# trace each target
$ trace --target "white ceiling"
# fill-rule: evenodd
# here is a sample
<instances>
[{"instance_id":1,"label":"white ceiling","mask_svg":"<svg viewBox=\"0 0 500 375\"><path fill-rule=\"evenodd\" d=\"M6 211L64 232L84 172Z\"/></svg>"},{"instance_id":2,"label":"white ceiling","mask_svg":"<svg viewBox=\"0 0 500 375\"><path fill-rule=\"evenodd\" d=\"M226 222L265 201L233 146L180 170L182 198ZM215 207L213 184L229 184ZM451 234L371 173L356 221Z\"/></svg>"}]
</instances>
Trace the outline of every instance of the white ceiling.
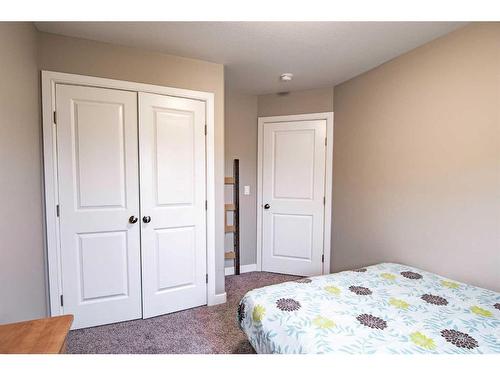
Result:
<instances>
[{"instance_id":1,"label":"white ceiling","mask_svg":"<svg viewBox=\"0 0 500 375\"><path fill-rule=\"evenodd\" d=\"M331 86L340 83L425 43L464 25L459 22L125 22L36 22L36 27L41 31L129 46L148 49L170 54L200 59L224 64L226 68L226 84L231 88L254 94L259 94ZM279 82L280 73L289 72L294 74L293 82Z\"/></svg>"}]
</instances>

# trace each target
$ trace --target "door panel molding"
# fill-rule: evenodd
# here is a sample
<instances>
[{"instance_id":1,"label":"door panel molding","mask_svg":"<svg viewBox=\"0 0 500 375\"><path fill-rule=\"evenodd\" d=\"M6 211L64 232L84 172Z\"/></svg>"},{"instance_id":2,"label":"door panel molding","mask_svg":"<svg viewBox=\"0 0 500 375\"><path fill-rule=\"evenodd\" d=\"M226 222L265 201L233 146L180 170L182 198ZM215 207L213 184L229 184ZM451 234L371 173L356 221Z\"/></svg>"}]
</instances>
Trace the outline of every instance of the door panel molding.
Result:
<instances>
[{"instance_id":1,"label":"door panel molding","mask_svg":"<svg viewBox=\"0 0 500 375\"><path fill-rule=\"evenodd\" d=\"M213 93L175 88L110 79L49 71L41 71L42 99L42 109L44 188L45 239L47 279L47 297L48 315L53 316L63 315L64 311L61 302L62 288L60 238L58 211L59 198L57 166L56 117L56 84L62 84L131 91L136 93L143 92L197 100L205 103L205 117L207 129L206 144L206 193L207 207L206 215L207 271L208 276L207 291L207 300L208 306L226 302L226 293L216 294L215 284L216 266L216 252L215 241L216 235L215 218L223 216L223 208L217 208L215 204L215 136L214 103L215 97Z\"/></svg>"},{"instance_id":2,"label":"door panel molding","mask_svg":"<svg viewBox=\"0 0 500 375\"><path fill-rule=\"evenodd\" d=\"M280 116L258 117L258 165L257 188L257 270L262 272L263 244L263 182L264 178L263 174L264 170L263 166L264 160L264 132L266 125L288 122L298 122L320 120L326 120L326 145L325 168L325 177L324 196L325 198L323 228L324 260L322 270L322 274L330 274L331 242L332 216L332 208L333 200L332 196L333 176L333 148L334 126L334 112L316 113ZM300 201L306 201L306 199Z\"/></svg>"}]
</instances>

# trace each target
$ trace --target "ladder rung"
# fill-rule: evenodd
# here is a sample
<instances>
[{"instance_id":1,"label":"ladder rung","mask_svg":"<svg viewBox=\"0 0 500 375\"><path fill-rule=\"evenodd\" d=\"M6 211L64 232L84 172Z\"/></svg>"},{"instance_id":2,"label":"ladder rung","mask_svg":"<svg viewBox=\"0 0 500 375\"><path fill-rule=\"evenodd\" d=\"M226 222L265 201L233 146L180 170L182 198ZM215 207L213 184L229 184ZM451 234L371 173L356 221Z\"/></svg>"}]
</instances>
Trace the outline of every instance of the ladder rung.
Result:
<instances>
[{"instance_id":1,"label":"ladder rung","mask_svg":"<svg viewBox=\"0 0 500 375\"><path fill-rule=\"evenodd\" d=\"M227 252L226 252L224 256L226 260L227 259L235 259L235 252L231 251Z\"/></svg>"},{"instance_id":2,"label":"ladder rung","mask_svg":"<svg viewBox=\"0 0 500 375\"><path fill-rule=\"evenodd\" d=\"M235 227L231 225L227 226L225 226L225 233L234 233L235 231Z\"/></svg>"},{"instance_id":3,"label":"ladder rung","mask_svg":"<svg viewBox=\"0 0 500 375\"><path fill-rule=\"evenodd\" d=\"M235 211L235 205L233 204L225 204L225 211Z\"/></svg>"},{"instance_id":4,"label":"ladder rung","mask_svg":"<svg viewBox=\"0 0 500 375\"><path fill-rule=\"evenodd\" d=\"M228 185L233 184L234 184L235 180L234 182L234 177L225 177L224 183Z\"/></svg>"}]
</instances>

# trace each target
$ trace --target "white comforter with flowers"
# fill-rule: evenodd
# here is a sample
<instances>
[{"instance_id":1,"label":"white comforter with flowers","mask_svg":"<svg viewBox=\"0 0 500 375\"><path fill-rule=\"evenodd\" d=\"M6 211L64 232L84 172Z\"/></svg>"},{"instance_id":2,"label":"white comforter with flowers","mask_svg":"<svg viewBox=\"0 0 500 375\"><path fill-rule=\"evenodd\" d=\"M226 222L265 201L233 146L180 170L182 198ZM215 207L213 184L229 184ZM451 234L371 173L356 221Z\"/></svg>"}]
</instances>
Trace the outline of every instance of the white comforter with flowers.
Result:
<instances>
[{"instance_id":1,"label":"white comforter with flowers","mask_svg":"<svg viewBox=\"0 0 500 375\"><path fill-rule=\"evenodd\" d=\"M317 277L306 278L253 290L247 293L241 301L238 310L239 324L257 353L403 353L500 353L500 293L449 280L434 274L400 264L384 263L365 268Z\"/></svg>"}]
</instances>

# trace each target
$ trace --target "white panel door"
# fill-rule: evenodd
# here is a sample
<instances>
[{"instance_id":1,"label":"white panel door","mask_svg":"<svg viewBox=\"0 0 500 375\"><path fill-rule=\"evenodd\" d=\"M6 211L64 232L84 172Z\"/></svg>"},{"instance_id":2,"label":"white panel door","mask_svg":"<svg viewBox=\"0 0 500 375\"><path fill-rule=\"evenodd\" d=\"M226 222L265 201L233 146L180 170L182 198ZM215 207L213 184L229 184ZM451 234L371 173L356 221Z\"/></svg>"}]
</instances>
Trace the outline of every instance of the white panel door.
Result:
<instances>
[{"instance_id":1,"label":"white panel door","mask_svg":"<svg viewBox=\"0 0 500 375\"><path fill-rule=\"evenodd\" d=\"M139 93L139 116L141 183L143 306L143 317L146 318L207 304L206 273L205 148L205 103L200 101L143 93Z\"/></svg>"},{"instance_id":2,"label":"white panel door","mask_svg":"<svg viewBox=\"0 0 500 375\"><path fill-rule=\"evenodd\" d=\"M137 122L137 94L132 92L79 86L56 85L58 177L60 212L59 218L63 307L64 314L75 314L73 329L141 318L140 239L140 224L129 218L139 216L139 188Z\"/></svg>"},{"instance_id":3,"label":"white panel door","mask_svg":"<svg viewBox=\"0 0 500 375\"><path fill-rule=\"evenodd\" d=\"M262 267L263 271L306 276L318 275L322 273L324 207L325 163L326 149L325 145L326 131L326 120L314 120L310 121L298 121L266 123L263 132L262 199Z\"/></svg>"}]
</instances>

